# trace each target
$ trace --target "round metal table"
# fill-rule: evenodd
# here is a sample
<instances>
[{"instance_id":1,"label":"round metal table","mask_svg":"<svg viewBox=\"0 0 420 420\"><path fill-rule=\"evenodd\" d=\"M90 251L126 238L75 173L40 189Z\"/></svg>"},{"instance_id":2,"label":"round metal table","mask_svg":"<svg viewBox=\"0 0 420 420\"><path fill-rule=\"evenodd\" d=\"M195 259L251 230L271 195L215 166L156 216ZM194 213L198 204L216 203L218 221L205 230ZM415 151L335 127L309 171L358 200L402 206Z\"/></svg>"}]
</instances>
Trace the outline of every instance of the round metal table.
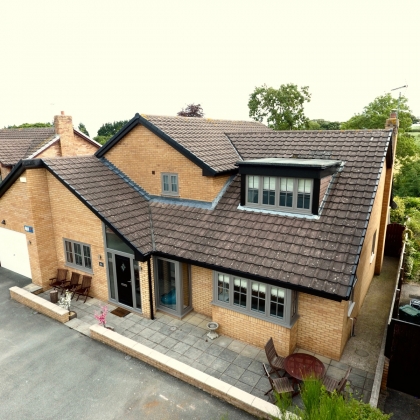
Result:
<instances>
[{"instance_id":1,"label":"round metal table","mask_svg":"<svg viewBox=\"0 0 420 420\"><path fill-rule=\"evenodd\" d=\"M286 372L292 377L300 381L308 377L315 377L320 379L324 376L325 372L325 366L320 360L315 357L308 354L300 353L295 353L286 357L284 363Z\"/></svg>"}]
</instances>

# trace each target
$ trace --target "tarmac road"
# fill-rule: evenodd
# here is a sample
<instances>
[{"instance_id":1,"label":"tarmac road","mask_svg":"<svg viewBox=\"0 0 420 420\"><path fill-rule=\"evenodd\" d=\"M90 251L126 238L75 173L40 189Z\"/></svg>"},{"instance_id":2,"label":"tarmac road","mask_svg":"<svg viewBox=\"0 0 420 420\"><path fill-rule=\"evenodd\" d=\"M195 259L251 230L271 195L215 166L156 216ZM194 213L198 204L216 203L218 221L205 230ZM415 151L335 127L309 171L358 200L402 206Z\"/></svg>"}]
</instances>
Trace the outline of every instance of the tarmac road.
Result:
<instances>
[{"instance_id":1,"label":"tarmac road","mask_svg":"<svg viewBox=\"0 0 420 420\"><path fill-rule=\"evenodd\" d=\"M83 335L10 299L9 286L25 286L29 280L0 267L0 419L12 420L17 419L61 419L157 419L237 419L246 420L254 417L144 363Z\"/></svg>"}]
</instances>

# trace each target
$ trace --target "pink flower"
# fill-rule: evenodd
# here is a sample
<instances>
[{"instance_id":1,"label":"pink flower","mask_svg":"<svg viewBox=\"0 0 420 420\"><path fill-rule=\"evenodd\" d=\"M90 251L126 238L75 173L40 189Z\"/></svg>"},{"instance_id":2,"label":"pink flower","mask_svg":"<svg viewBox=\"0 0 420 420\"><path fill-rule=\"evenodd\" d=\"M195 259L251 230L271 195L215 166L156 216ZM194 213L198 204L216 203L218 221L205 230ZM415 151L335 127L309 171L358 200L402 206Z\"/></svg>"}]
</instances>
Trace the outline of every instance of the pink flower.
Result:
<instances>
[{"instance_id":1,"label":"pink flower","mask_svg":"<svg viewBox=\"0 0 420 420\"><path fill-rule=\"evenodd\" d=\"M105 305L101 307L101 312L98 314L96 311L94 314L95 317L98 321L100 326L101 325L106 328L106 317L108 313L108 309Z\"/></svg>"}]
</instances>

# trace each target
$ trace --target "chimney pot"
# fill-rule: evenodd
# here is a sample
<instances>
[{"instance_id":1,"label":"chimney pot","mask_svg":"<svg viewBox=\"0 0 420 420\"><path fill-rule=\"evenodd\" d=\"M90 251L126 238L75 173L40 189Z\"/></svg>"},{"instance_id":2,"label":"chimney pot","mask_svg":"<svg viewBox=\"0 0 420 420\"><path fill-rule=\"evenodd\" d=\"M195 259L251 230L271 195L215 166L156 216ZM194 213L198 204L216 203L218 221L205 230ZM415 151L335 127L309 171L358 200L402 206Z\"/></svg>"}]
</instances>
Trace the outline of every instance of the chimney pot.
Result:
<instances>
[{"instance_id":1,"label":"chimney pot","mask_svg":"<svg viewBox=\"0 0 420 420\"><path fill-rule=\"evenodd\" d=\"M61 115L65 115L65 112L63 111L61 111Z\"/></svg>"},{"instance_id":2,"label":"chimney pot","mask_svg":"<svg viewBox=\"0 0 420 420\"><path fill-rule=\"evenodd\" d=\"M390 118L397 118L397 110L393 109L392 111L391 109Z\"/></svg>"}]
</instances>

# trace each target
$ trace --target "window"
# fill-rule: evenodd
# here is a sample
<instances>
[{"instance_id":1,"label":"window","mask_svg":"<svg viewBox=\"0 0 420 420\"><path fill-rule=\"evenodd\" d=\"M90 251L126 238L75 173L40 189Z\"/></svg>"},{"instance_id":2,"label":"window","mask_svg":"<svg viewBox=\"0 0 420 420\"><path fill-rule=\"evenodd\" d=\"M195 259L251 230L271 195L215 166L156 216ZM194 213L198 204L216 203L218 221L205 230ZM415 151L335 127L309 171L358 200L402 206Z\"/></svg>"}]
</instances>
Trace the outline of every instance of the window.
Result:
<instances>
[{"instance_id":1,"label":"window","mask_svg":"<svg viewBox=\"0 0 420 420\"><path fill-rule=\"evenodd\" d=\"M92 272L92 265L91 252L90 245L85 244L65 239L64 238L64 244L66 263L68 266L85 271Z\"/></svg>"},{"instance_id":2,"label":"window","mask_svg":"<svg viewBox=\"0 0 420 420\"><path fill-rule=\"evenodd\" d=\"M246 203L252 207L258 207L266 209L281 210L303 213L311 213L313 180L311 179L305 179L285 177L257 176L247 175L247 190Z\"/></svg>"},{"instance_id":3,"label":"window","mask_svg":"<svg viewBox=\"0 0 420 420\"><path fill-rule=\"evenodd\" d=\"M235 311L240 312L275 323L287 326L291 326L293 322L297 317L297 292L283 288L231 275L216 272L214 276L214 297L213 304L229 308Z\"/></svg>"},{"instance_id":4,"label":"window","mask_svg":"<svg viewBox=\"0 0 420 420\"><path fill-rule=\"evenodd\" d=\"M179 195L178 188L178 175L176 174L166 173L162 173L162 195L170 195L177 196Z\"/></svg>"}]
</instances>

